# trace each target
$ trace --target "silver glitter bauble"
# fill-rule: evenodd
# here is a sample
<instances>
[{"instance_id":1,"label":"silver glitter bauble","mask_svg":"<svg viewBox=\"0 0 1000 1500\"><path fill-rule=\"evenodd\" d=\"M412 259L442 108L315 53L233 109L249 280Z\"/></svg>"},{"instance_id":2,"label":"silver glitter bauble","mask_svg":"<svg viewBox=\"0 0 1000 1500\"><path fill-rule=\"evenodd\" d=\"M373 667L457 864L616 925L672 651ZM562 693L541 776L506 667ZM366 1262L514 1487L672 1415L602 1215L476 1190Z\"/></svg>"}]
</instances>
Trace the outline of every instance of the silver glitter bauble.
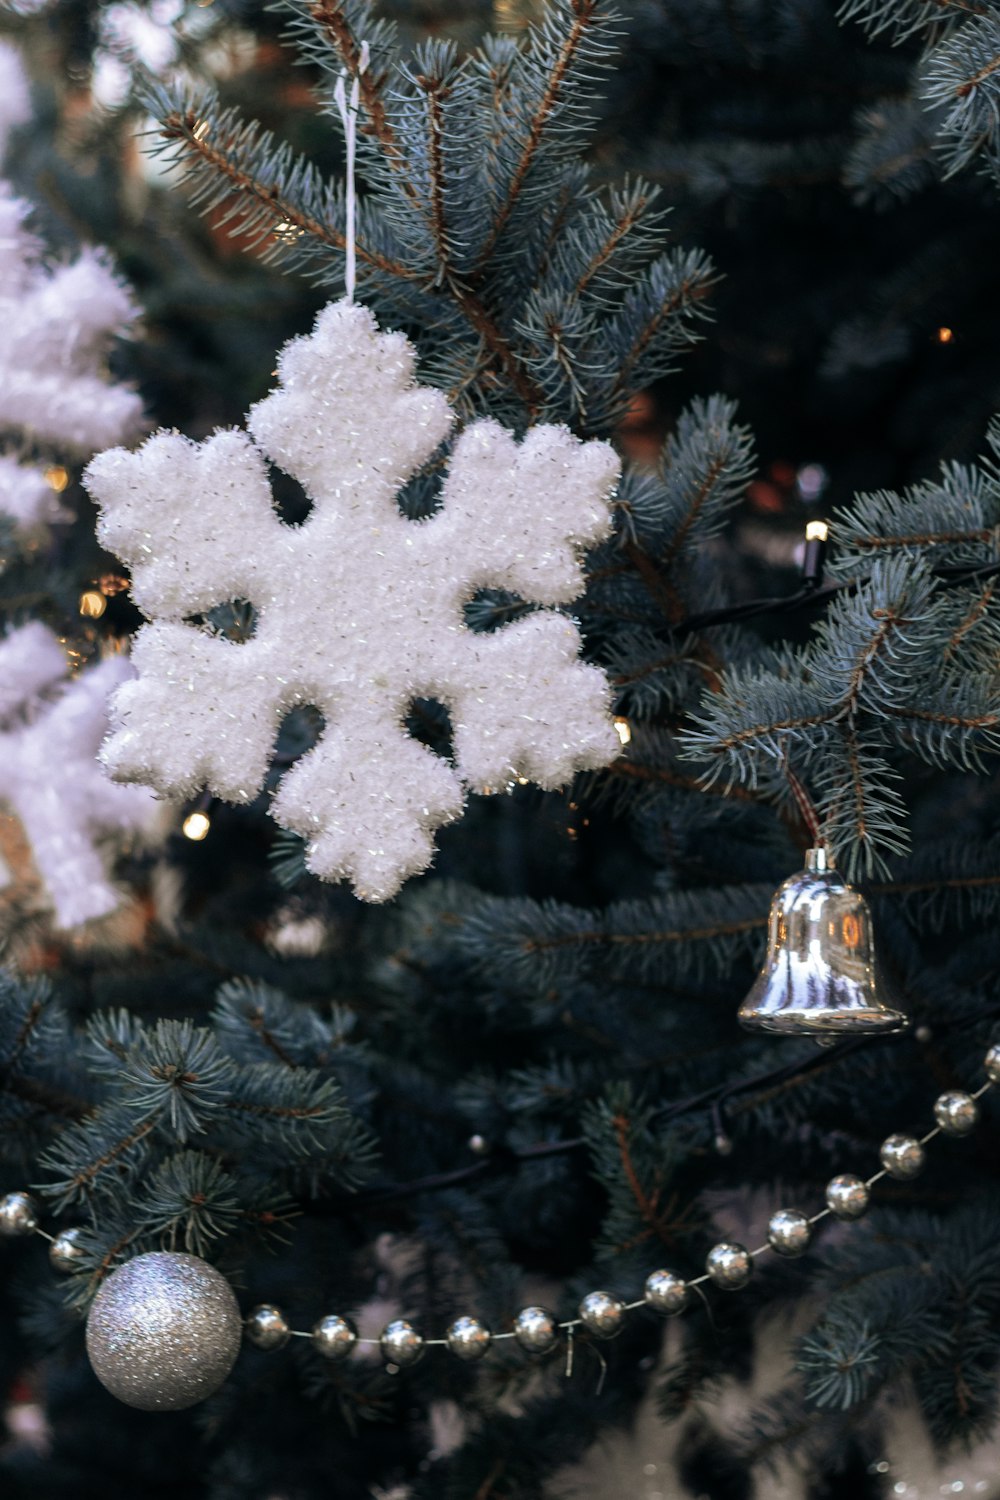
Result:
<instances>
[{"instance_id":1,"label":"silver glitter bauble","mask_svg":"<svg viewBox=\"0 0 1000 1500\"><path fill-rule=\"evenodd\" d=\"M332 1361L339 1361L347 1358L353 1351L357 1343L358 1335L356 1329L351 1321L339 1315L327 1315L319 1320L313 1327L311 1334L314 1347L319 1354Z\"/></svg>"},{"instance_id":2,"label":"silver glitter bauble","mask_svg":"<svg viewBox=\"0 0 1000 1500\"><path fill-rule=\"evenodd\" d=\"M923 1168L925 1159L924 1148L916 1138L897 1133L889 1136L882 1144L880 1151L880 1160L887 1174L896 1179L905 1180L917 1176Z\"/></svg>"},{"instance_id":3,"label":"silver glitter bauble","mask_svg":"<svg viewBox=\"0 0 1000 1500\"><path fill-rule=\"evenodd\" d=\"M145 1410L180 1410L191 1406L213 1394L228 1376L240 1349L243 1322L236 1299L226 1279L202 1259L185 1253L151 1252L128 1261L109 1276L94 1299L87 1319L86 1346L96 1376L123 1403Z\"/></svg>"},{"instance_id":4,"label":"silver glitter bauble","mask_svg":"<svg viewBox=\"0 0 1000 1500\"><path fill-rule=\"evenodd\" d=\"M706 1258L706 1271L711 1281L721 1289L733 1290L741 1288L749 1281L753 1267L752 1257L745 1247L737 1243L722 1242L713 1247Z\"/></svg>"},{"instance_id":5,"label":"silver glitter bauble","mask_svg":"<svg viewBox=\"0 0 1000 1500\"><path fill-rule=\"evenodd\" d=\"M1000 1043L996 1043L989 1048L984 1060L984 1066L988 1079L995 1084L1000 1083Z\"/></svg>"},{"instance_id":6,"label":"silver glitter bauble","mask_svg":"<svg viewBox=\"0 0 1000 1500\"><path fill-rule=\"evenodd\" d=\"M592 1334L601 1339L612 1339L621 1332L625 1318L625 1303L616 1296L603 1290L589 1292L581 1301L578 1308L578 1315L582 1323Z\"/></svg>"},{"instance_id":7,"label":"silver glitter bauble","mask_svg":"<svg viewBox=\"0 0 1000 1500\"><path fill-rule=\"evenodd\" d=\"M382 1355L386 1362L401 1367L411 1366L419 1360L424 1352L425 1340L410 1323L402 1319L396 1319L388 1324L381 1335L380 1344Z\"/></svg>"},{"instance_id":8,"label":"silver glitter bauble","mask_svg":"<svg viewBox=\"0 0 1000 1500\"><path fill-rule=\"evenodd\" d=\"M863 1034L896 1031L909 1023L889 991L876 959L871 913L867 901L832 869L825 847L809 849L804 870L785 881L776 893L770 908L768 949L762 970L740 1008L738 1018L745 1028L786 1034Z\"/></svg>"},{"instance_id":9,"label":"silver glitter bauble","mask_svg":"<svg viewBox=\"0 0 1000 1500\"><path fill-rule=\"evenodd\" d=\"M869 1189L863 1180L852 1174L841 1174L831 1179L826 1188L826 1201L831 1213L840 1220L856 1220L866 1212L869 1202Z\"/></svg>"},{"instance_id":10,"label":"silver glitter bauble","mask_svg":"<svg viewBox=\"0 0 1000 1500\"><path fill-rule=\"evenodd\" d=\"M49 1247L49 1258L52 1268L67 1275L77 1270L83 1255L81 1240L84 1230L77 1225L60 1231L52 1240Z\"/></svg>"},{"instance_id":11,"label":"silver glitter bauble","mask_svg":"<svg viewBox=\"0 0 1000 1500\"><path fill-rule=\"evenodd\" d=\"M463 1361L474 1361L483 1357L489 1350L492 1340L492 1336L488 1328L475 1317L463 1316L454 1321L447 1330L445 1338L449 1351Z\"/></svg>"},{"instance_id":12,"label":"silver glitter bauble","mask_svg":"<svg viewBox=\"0 0 1000 1500\"><path fill-rule=\"evenodd\" d=\"M950 1091L939 1096L934 1105L934 1112L936 1123L944 1134L955 1136L964 1136L973 1130L977 1122L979 1114L977 1103L969 1094L959 1091Z\"/></svg>"},{"instance_id":13,"label":"silver glitter bauble","mask_svg":"<svg viewBox=\"0 0 1000 1500\"><path fill-rule=\"evenodd\" d=\"M769 1220L767 1234L769 1244L776 1253L786 1256L797 1256L805 1252L809 1245L812 1237L812 1227L808 1217L797 1209L783 1209L774 1213Z\"/></svg>"},{"instance_id":14,"label":"silver glitter bauble","mask_svg":"<svg viewBox=\"0 0 1000 1500\"><path fill-rule=\"evenodd\" d=\"M513 1331L516 1339L523 1348L534 1353L543 1353L554 1347L559 1339L559 1330L555 1317L545 1309L538 1306L529 1306L518 1313L513 1322Z\"/></svg>"},{"instance_id":15,"label":"silver glitter bauble","mask_svg":"<svg viewBox=\"0 0 1000 1500\"><path fill-rule=\"evenodd\" d=\"M284 1315L279 1308L271 1304L260 1304L252 1309L245 1319L245 1332L248 1340L262 1350L271 1351L279 1349L288 1343L291 1336L291 1329Z\"/></svg>"},{"instance_id":16,"label":"silver glitter bauble","mask_svg":"<svg viewBox=\"0 0 1000 1500\"><path fill-rule=\"evenodd\" d=\"M26 1192L17 1191L9 1193L0 1199L0 1236L7 1237L25 1236L34 1233L39 1224L39 1212L37 1202Z\"/></svg>"},{"instance_id":17,"label":"silver glitter bauble","mask_svg":"<svg viewBox=\"0 0 1000 1500\"><path fill-rule=\"evenodd\" d=\"M644 1293L646 1303L657 1311L670 1315L679 1313L687 1305L689 1296L687 1285L683 1280L668 1270L661 1269L653 1272L646 1279Z\"/></svg>"}]
</instances>

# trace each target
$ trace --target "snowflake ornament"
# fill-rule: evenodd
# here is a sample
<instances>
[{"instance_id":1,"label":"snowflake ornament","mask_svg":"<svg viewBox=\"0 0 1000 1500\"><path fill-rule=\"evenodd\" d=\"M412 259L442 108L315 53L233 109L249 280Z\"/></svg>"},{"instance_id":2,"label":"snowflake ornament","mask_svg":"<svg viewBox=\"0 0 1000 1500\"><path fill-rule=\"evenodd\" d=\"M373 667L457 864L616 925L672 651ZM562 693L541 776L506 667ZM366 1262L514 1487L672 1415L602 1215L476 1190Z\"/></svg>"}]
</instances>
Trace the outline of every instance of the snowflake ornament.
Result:
<instances>
[{"instance_id":1,"label":"snowflake ornament","mask_svg":"<svg viewBox=\"0 0 1000 1500\"><path fill-rule=\"evenodd\" d=\"M248 431L220 431L198 445L175 433L158 432L134 454L117 448L91 461L84 481L101 509L99 540L130 564L135 601L151 621L137 633L132 654L138 678L121 686L113 702L117 725L101 755L115 780L145 782L170 797L190 797L203 786L225 801L249 802L263 784L282 715L295 706L314 704L326 718L320 742L283 777L271 808L275 819L307 839L307 865L323 879L349 878L366 900L385 900L432 859L434 829L461 815L466 788L500 787L518 775L553 789L580 769L604 766L619 753L604 672L579 660L580 633L562 613L542 608L492 634L473 634L464 623L463 606L478 589L501 586L542 607L570 603L583 589L581 549L607 535L618 460L609 444L579 440L560 426L537 426L519 443L494 420L477 420L455 442L436 514L417 523L401 515L396 494L447 437L454 419L443 392L414 383L415 352L403 335L380 332L370 311L346 299L322 310L310 335L292 340L279 355L279 385L248 414ZM410 737L403 726L410 703L419 697L439 699L452 714L454 766ZM255 634L242 644L211 634L187 618L234 599L251 601L258 613ZM266 460L300 481L314 507L302 526L284 525L273 508Z\"/></svg>"},{"instance_id":2,"label":"snowflake ornament","mask_svg":"<svg viewBox=\"0 0 1000 1500\"><path fill-rule=\"evenodd\" d=\"M159 813L154 797L143 788L114 786L103 774L95 755L108 726L108 695L132 673L127 659L116 656L86 670L48 699L67 674L66 655L53 633L36 621L16 630L0 642L0 795L19 819L32 849L36 868L48 890L59 928L70 928L115 910L120 898L109 880L100 844L110 834L129 834L149 829ZM0 887L11 884L11 873L0 862Z\"/></svg>"}]
</instances>

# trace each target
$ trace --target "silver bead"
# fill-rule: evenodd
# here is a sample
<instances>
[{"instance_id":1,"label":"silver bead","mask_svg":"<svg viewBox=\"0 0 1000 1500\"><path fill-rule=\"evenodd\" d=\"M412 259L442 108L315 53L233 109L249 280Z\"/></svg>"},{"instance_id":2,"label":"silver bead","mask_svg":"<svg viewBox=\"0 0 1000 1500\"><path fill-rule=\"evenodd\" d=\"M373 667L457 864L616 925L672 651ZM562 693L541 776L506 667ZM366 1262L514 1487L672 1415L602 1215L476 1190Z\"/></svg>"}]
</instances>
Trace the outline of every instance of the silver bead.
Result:
<instances>
[{"instance_id":1,"label":"silver bead","mask_svg":"<svg viewBox=\"0 0 1000 1500\"><path fill-rule=\"evenodd\" d=\"M447 1330L445 1337L448 1350L461 1360L470 1362L482 1358L489 1350L492 1340L492 1336L488 1328L475 1317L463 1316L454 1321Z\"/></svg>"},{"instance_id":2,"label":"silver bead","mask_svg":"<svg viewBox=\"0 0 1000 1500\"><path fill-rule=\"evenodd\" d=\"M77 1270L83 1255L83 1248L80 1242L84 1230L77 1225L60 1231L53 1239L49 1247L49 1258L52 1268L61 1273L68 1274Z\"/></svg>"},{"instance_id":3,"label":"silver bead","mask_svg":"<svg viewBox=\"0 0 1000 1500\"><path fill-rule=\"evenodd\" d=\"M271 1304L260 1304L253 1308L246 1317L245 1328L247 1339L258 1348L268 1351L280 1349L287 1344L291 1335L291 1329L284 1315L279 1308Z\"/></svg>"},{"instance_id":4,"label":"silver bead","mask_svg":"<svg viewBox=\"0 0 1000 1500\"><path fill-rule=\"evenodd\" d=\"M578 1308L578 1315L582 1323L592 1334L601 1339L612 1339L620 1333L624 1324L625 1310L625 1303L616 1296L603 1290L589 1292L581 1301Z\"/></svg>"},{"instance_id":5,"label":"silver bead","mask_svg":"<svg viewBox=\"0 0 1000 1500\"><path fill-rule=\"evenodd\" d=\"M880 1151L880 1158L883 1168L892 1177L901 1180L909 1179L918 1175L924 1166L925 1156L923 1146L916 1138L897 1133L889 1136L882 1144Z\"/></svg>"},{"instance_id":6,"label":"silver bead","mask_svg":"<svg viewBox=\"0 0 1000 1500\"><path fill-rule=\"evenodd\" d=\"M0 1200L0 1236L5 1237L25 1236L34 1233L39 1224L39 1212L37 1203L29 1193L17 1191L9 1193Z\"/></svg>"},{"instance_id":7,"label":"silver bead","mask_svg":"<svg viewBox=\"0 0 1000 1500\"><path fill-rule=\"evenodd\" d=\"M386 1362L401 1367L412 1366L420 1359L424 1351L425 1339L407 1320L397 1319L388 1324L381 1335L380 1344L382 1355Z\"/></svg>"},{"instance_id":8,"label":"silver bead","mask_svg":"<svg viewBox=\"0 0 1000 1500\"><path fill-rule=\"evenodd\" d=\"M977 1103L969 1094L959 1091L951 1091L939 1096L934 1105L935 1120L943 1133L952 1136L964 1136L973 1130L977 1122L979 1113Z\"/></svg>"},{"instance_id":9,"label":"silver bead","mask_svg":"<svg viewBox=\"0 0 1000 1500\"><path fill-rule=\"evenodd\" d=\"M341 1361L348 1357L356 1347L358 1336L355 1327L348 1319L337 1315L327 1315L316 1322L311 1332L314 1349L325 1358L332 1361Z\"/></svg>"},{"instance_id":10,"label":"silver bead","mask_svg":"<svg viewBox=\"0 0 1000 1500\"><path fill-rule=\"evenodd\" d=\"M856 1220L866 1212L869 1202L869 1191L866 1183L854 1174L841 1174L831 1179L826 1188L826 1199L827 1205L833 1215L842 1220Z\"/></svg>"},{"instance_id":11,"label":"silver bead","mask_svg":"<svg viewBox=\"0 0 1000 1500\"><path fill-rule=\"evenodd\" d=\"M212 1395L226 1379L239 1352L243 1322L234 1294L223 1276L200 1258L184 1253L150 1252L126 1262L109 1276L96 1295L87 1319L86 1348L95 1374L110 1392L126 1404L145 1410L182 1410Z\"/></svg>"},{"instance_id":12,"label":"silver bead","mask_svg":"<svg viewBox=\"0 0 1000 1500\"><path fill-rule=\"evenodd\" d=\"M746 1285L752 1273L753 1265L752 1257L744 1246L737 1243L721 1242L711 1249L706 1260L706 1271L711 1281L719 1288L729 1290L738 1289Z\"/></svg>"},{"instance_id":13,"label":"silver bead","mask_svg":"<svg viewBox=\"0 0 1000 1500\"><path fill-rule=\"evenodd\" d=\"M984 1060L984 1067L989 1081L994 1084L1000 1083L1000 1043L995 1043L988 1050Z\"/></svg>"},{"instance_id":14,"label":"silver bead","mask_svg":"<svg viewBox=\"0 0 1000 1500\"><path fill-rule=\"evenodd\" d=\"M808 1249L812 1236L812 1228L808 1216L796 1209L783 1209L775 1212L769 1220L767 1234L769 1246L777 1253L789 1257L801 1255Z\"/></svg>"},{"instance_id":15,"label":"silver bead","mask_svg":"<svg viewBox=\"0 0 1000 1500\"><path fill-rule=\"evenodd\" d=\"M686 1283L679 1277L667 1270L660 1269L653 1272L646 1279L644 1293L646 1303L657 1311L670 1315L679 1313L687 1305L689 1295Z\"/></svg>"},{"instance_id":16,"label":"silver bead","mask_svg":"<svg viewBox=\"0 0 1000 1500\"><path fill-rule=\"evenodd\" d=\"M513 1331L516 1339L523 1348L534 1353L543 1353L554 1347L559 1340L559 1331L555 1318L546 1309L536 1306L530 1306L520 1311L514 1320Z\"/></svg>"}]
</instances>

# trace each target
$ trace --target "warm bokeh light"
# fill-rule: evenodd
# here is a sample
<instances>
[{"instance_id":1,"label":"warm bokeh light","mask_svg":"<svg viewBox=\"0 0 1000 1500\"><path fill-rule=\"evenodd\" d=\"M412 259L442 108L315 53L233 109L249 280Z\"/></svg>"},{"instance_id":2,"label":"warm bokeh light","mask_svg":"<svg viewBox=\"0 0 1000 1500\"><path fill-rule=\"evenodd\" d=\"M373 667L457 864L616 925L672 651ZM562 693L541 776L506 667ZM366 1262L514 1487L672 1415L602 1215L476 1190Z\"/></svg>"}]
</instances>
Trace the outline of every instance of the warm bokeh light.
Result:
<instances>
[{"instance_id":1,"label":"warm bokeh light","mask_svg":"<svg viewBox=\"0 0 1000 1500\"><path fill-rule=\"evenodd\" d=\"M632 736L631 726L626 718L622 717L616 717L614 721L614 726L623 747L630 743Z\"/></svg>"},{"instance_id":2,"label":"warm bokeh light","mask_svg":"<svg viewBox=\"0 0 1000 1500\"><path fill-rule=\"evenodd\" d=\"M88 618L97 619L103 615L107 607L107 600L99 590L90 589L83 592L80 597L78 606L80 615Z\"/></svg>"},{"instance_id":3,"label":"warm bokeh light","mask_svg":"<svg viewBox=\"0 0 1000 1500\"><path fill-rule=\"evenodd\" d=\"M194 811L187 815L182 824L182 830L185 837L192 841L201 841L205 839L210 829L210 819L204 811Z\"/></svg>"}]
</instances>

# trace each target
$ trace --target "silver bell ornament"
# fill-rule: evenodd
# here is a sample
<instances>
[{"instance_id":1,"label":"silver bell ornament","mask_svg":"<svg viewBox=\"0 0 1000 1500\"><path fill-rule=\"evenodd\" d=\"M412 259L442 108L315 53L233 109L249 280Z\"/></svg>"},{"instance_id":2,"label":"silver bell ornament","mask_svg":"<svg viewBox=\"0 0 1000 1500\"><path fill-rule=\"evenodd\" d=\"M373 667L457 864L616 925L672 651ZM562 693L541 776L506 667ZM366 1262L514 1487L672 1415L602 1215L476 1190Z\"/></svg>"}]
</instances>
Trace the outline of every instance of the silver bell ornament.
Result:
<instances>
[{"instance_id":1,"label":"silver bell ornament","mask_svg":"<svg viewBox=\"0 0 1000 1500\"><path fill-rule=\"evenodd\" d=\"M104 1386L123 1403L144 1410L182 1410L213 1394L227 1378L240 1349L243 1325L239 1307L229 1283L215 1268L194 1255L170 1252L153 1252L135 1257L110 1274L98 1292L88 1314L85 1343L93 1370Z\"/></svg>"},{"instance_id":2,"label":"silver bell ornament","mask_svg":"<svg viewBox=\"0 0 1000 1500\"><path fill-rule=\"evenodd\" d=\"M785 881L776 893L770 909L768 947L764 966L739 1011L739 1022L748 1029L787 1034L841 1033L850 1034L889 1032L904 1028L909 1020L889 995L876 960L869 903L832 869L825 847L809 849L804 870Z\"/></svg>"}]
</instances>

